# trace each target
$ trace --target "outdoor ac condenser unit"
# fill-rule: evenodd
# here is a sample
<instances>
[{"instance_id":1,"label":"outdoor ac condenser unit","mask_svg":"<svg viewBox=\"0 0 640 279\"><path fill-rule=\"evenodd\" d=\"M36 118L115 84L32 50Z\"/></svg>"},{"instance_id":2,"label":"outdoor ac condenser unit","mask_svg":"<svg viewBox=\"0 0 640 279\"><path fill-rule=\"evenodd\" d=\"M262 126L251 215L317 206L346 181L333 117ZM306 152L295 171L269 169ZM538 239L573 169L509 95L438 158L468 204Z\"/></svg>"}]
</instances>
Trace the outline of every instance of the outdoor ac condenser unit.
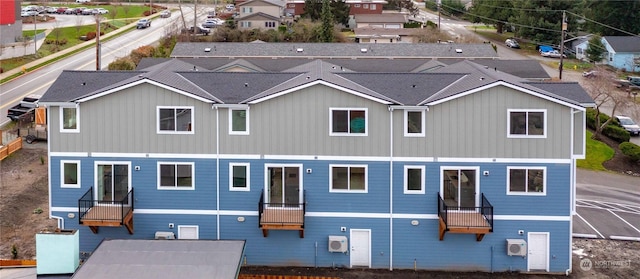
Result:
<instances>
[{"instance_id":1,"label":"outdoor ac condenser unit","mask_svg":"<svg viewBox=\"0 0 640 279\"><path fill-rule=\"evenodd\" d=\"M527 252L527 244L525 240L523 239L507 239L507 254L510 256L526 256Z\"/></svg>"},{"instance_id":2,"label":"outdoor ac condenser unit","mask_svg":"<svg viewBox=\"0 0 640 279\"><path fill-rule=\"evenodd\" d=\"M155 239L158 240L170 240L175 239L175 236L173 232L171 232L157 231L155 234Z\"/></svg>"},{"instance_id":3,"label":"outdoor ac condenser unit","mask_svg":"<svg viewBox=\"0 0 640 279\"><path fill-rule=\"evenodd\" d=\"M328 247L329 252L340 252L342 253L347 252L348 246L347 236L329 236Z\"/></svg>"}]
</instances>

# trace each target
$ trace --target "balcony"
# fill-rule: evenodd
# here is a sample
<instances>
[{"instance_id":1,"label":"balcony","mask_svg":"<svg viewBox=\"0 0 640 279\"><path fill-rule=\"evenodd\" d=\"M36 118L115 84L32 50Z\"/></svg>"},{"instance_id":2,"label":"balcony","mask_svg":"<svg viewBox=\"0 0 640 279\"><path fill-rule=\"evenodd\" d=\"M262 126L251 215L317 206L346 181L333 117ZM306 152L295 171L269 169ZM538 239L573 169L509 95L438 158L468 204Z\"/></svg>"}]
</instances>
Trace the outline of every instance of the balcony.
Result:
<instances>
[{"instance_id":1,"label":"balcony","mask_svg":"<svg viewBox=\"0 0 640 279\"><path fill-rule=\"evenodd\" d=\"M88 226L93 233L98 233L99 227L118 227L125 226L129 233L129 234L133 234L133 221L134 199L134 193L133 189L123 198L120 200L108 201L94 199L93 187L78 200L79 224L81 225Z\"/></svg>"},{"instance_id":2,"label":"balcony","mask_svg":"<svg viewBox=\"0 0 640 279\"><path fill-rule=\"evenodd\" d=\"M259 211L259 227L263 232L263 236L267 238L269 230L295 230L299 231L300 238L304 238L304 225L306 209L305 198L304 192L302 201L299 203L268 203L264 202L264 190L260 197L258 209Z\"/></svg>"},{"instance_id":3,"label":"balcony","mask_svg":"<svg viewBox=\"0 0 640 279\"><path fill-rule=\"evenodd\" d=\"M481 241L485 234L493 232L493 207L489 202L485 196L481 193L481 202L480 206L474 207L463 207L455 205L454 206L446 204L438 192L438 205L439 227L439 240L443 240L446 232L452 233L475 234L476 236L476 241Z\"/></svg>"}]
</instances>

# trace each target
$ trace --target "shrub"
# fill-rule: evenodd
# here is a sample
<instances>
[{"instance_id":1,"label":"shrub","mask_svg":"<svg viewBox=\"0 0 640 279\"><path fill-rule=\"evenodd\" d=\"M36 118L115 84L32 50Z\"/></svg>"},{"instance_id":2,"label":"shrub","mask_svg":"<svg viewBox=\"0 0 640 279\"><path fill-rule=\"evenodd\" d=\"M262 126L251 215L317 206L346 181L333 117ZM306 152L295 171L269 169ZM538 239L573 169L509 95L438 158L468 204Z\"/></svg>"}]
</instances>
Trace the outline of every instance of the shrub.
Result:
<instances>
[{"instance_id":1,"label":"shrub","mask_svg":"<svg viewBox=\"0 0 640 279\"><path fill-rule=\"evenodd\" d=\"M640 146L630 142L624 142L619 145L619 148L623 154L635 161L640 161Z\"/></svg>"},{"instance_id":2,"label":"shrub","mask_svg":"<svg viewBox=\"0 0 640 279\"><path fill-rule=\"evenodd\" d=\"M404 28L420 28L422 25L422 23L418 22L410 22L408 23L404 23Z\"/></svg>"},{"instance_id":3,"label":"shrub","mask_svg":"<svg viewBox=\"0 0 640 279\"><path fill-rule=\"evenodd\" d=\"M108 65L108 70L133 70L136 68L136 64L128 57L123 57L115 60Z\"/></svg>"},{"instance_id":4,"label":"shrub","mask_svg":"<svg viewBox=\"0 0 640 279\"><path fill-rule=\"evenodd\" d=\"M148 57L152 57L156 49L152 46L146 45L147 46L142 46L136 49L132 50L131 54L130 55L131 60L137 65L140 61L143 58Z\"/></svg>"},{"instance_id":5,"label":"shrub","mask_svg":"<svg viewBox=\"0 0 640 279\"><path fill-rule=\"evenodd\" d=\"M90 33L89 31L86 35L86 40L91 40L95 38L96 36L96 32L92 31Z\"/></svg>"},{"instance_id":6,"label":"shrub","mask_svg":"<svg viewBox=\"0 0 640 279\"><path fill-rule=\"evenodd\" d=\"M627 131L623 128L615 125L609 124L603 128L602 133L606 136L620 143L624 142L628 142L630 138L630 135L628 131Z\"/></svg>"}]
</instances>

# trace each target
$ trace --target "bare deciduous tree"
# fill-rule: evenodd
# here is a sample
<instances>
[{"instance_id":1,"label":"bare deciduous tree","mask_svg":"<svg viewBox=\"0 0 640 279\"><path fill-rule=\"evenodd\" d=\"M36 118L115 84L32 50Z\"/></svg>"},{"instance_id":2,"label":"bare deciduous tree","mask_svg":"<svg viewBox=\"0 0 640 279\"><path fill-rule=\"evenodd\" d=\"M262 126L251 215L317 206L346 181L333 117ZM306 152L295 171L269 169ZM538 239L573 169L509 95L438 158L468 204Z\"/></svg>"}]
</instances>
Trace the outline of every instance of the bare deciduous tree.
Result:
<instances>
[{"instance_id":1,"label":"bare deciduous tree","mask_svg":"<svg viewBox=\"0 0 640 279\"><path fill-rule=\"evenodd\" d=\"M616 111L626 109L630 105L628 92L619 86L617 86L615 74L603 68L595 68L595 74L591 76L584 82L583 86L593 99L596 105L595 110L596 108L596 129L592 137L599 140L602 130L614 119L611 117L601 124L600 118L603 108L606 108L611 111L611 116L615 115Z\"/></svg>"}]
</instances>

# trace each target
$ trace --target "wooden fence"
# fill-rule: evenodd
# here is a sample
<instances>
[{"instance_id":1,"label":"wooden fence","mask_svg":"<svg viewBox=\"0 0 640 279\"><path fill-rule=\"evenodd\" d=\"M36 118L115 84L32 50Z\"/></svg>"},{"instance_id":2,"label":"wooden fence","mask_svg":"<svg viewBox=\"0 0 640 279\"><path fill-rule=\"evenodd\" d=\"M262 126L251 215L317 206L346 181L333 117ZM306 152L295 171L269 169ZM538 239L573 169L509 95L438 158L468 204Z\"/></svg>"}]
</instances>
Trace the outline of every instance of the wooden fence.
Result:
<instances>
[{"instance_id":1,"label":"wooden fence","mask_svg":"<svg viewBox=\"0 0 640 279\"><path fill-rule=\"evenodd\" d=\"M7 157L14 152L22 148L23 144L23 142L22 137L18 137L10 142L6 145L0 147L0 161Z\"/></svg>"}]
</instances>

